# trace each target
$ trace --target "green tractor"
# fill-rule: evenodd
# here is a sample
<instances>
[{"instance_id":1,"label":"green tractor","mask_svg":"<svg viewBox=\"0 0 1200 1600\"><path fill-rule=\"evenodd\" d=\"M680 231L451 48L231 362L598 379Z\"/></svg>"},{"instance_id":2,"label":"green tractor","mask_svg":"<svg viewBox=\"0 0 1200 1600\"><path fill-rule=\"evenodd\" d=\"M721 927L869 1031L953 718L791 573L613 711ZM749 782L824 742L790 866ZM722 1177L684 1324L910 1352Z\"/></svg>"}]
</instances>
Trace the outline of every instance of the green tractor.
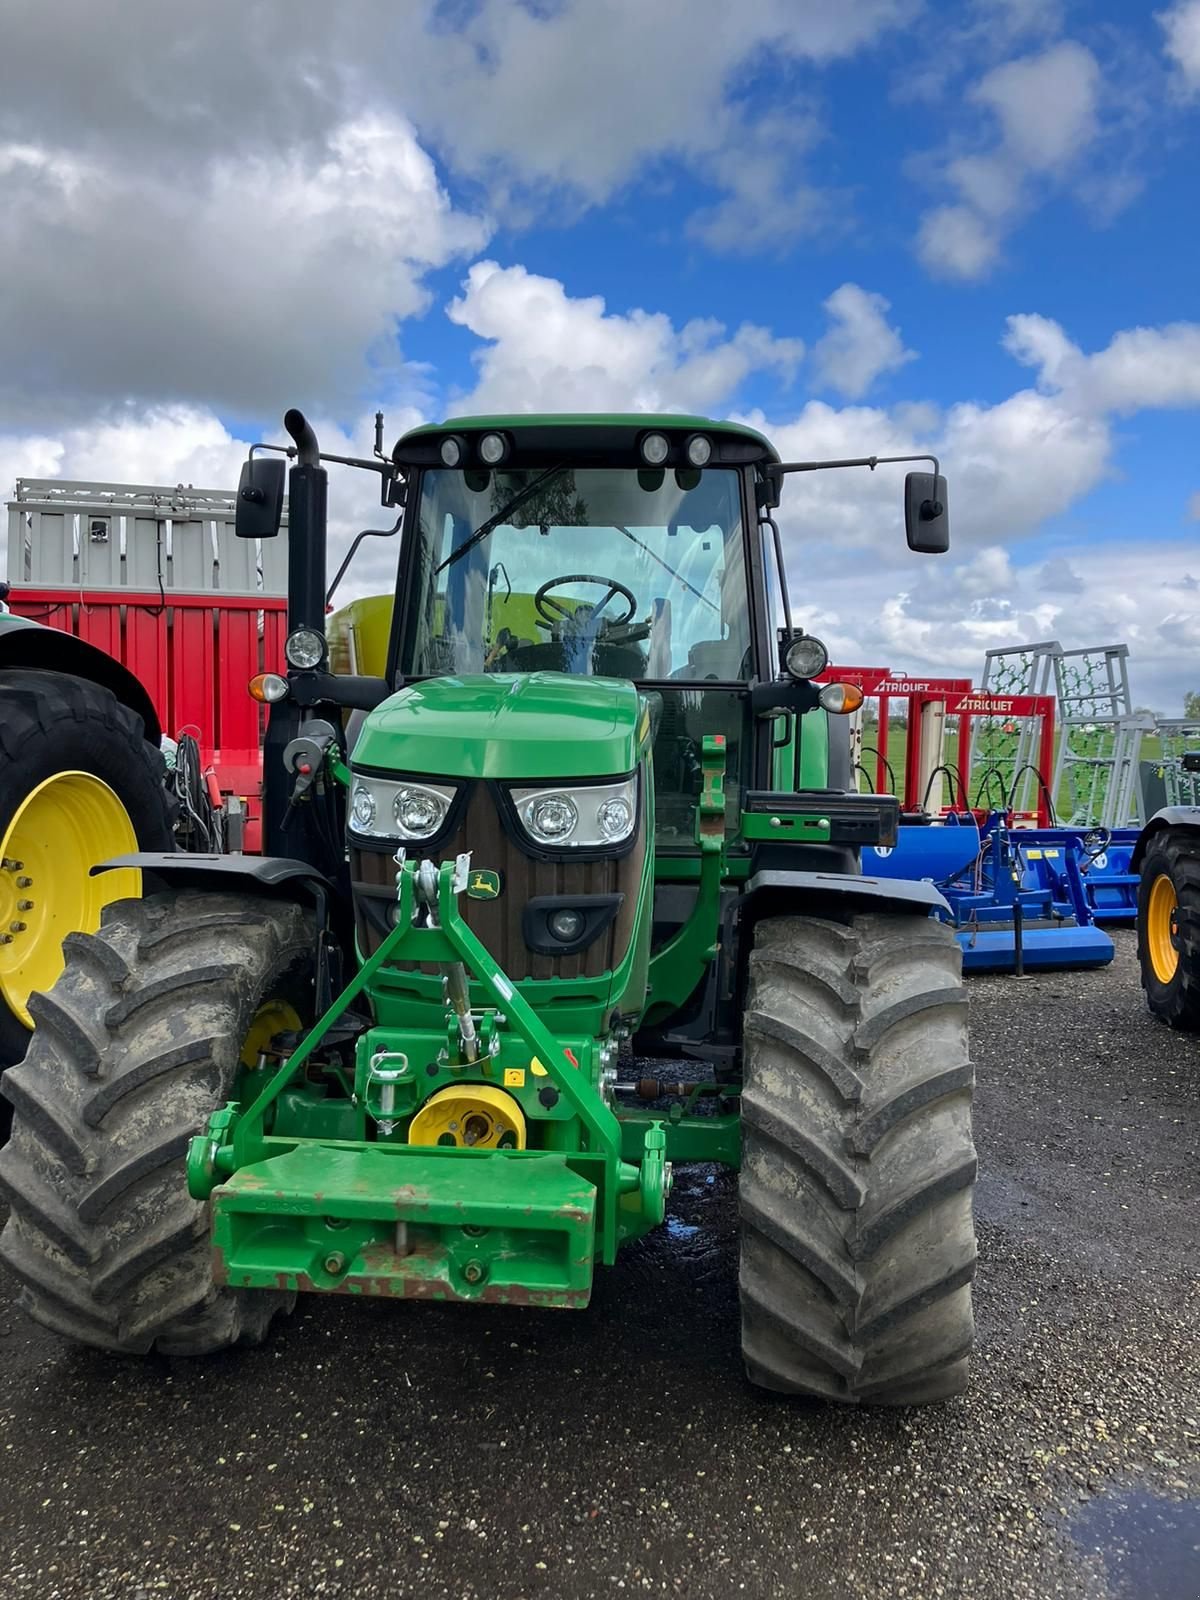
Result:
<instances>
[{"instance_id":1,"label":"green tractor","mask_svg":"<svg viewBox=\"0 0 1200 1600\"><path fill-rule=\"evenodd\" d=\"M109 906L99 931L67 938L65 973L41 1002L30 1054L5 1077L16 1120L0 1173L12 1211L0 1247L33 1317L74 1341L117 1351L199 1354L260 1337L300 1291L561 1308L587 1305L595 1270L664 1221L676 1162L740 1167L742 1351L749 1378L768 1389L852 1403L924 1404L963 1389L973 1333L972 1088L959 951L932 887L862 877L859 847L895 840L897 801L853 792L847 718L859 691L825 683L826 649L792 624L775 509L787 473L878 462L787 463L752 429L685 416L474 417L416 429L368 462L403 529L385 645L365 625L334 641L349 672L333 672L326 628L326 474L311 426L290 411L288 674L254 680L268 704L264 857L127 854L110 866L143 874L146 897ZM258 446L241 477L239 533L269 538L279 527L286 463ZM934 463L906 478L906 533L914 551L947 549L946 485ZM642 1057L667 1058L663 1081L638 1076Z\"/></svg>"},{"instance_id":2,"label":"green tractor","mask_svg":"<svg viewBox=\"0 0 1200 1600\"><path fill-rule=\"evenodd\" d=\"M7 585L0 585L0 1071L24 1057L42 992L52 986L63 969L62 942L69 930L95 931L107 903L139 893L141 880L132 869L92 877L90 868L118 854L139 849L168 850L174 848L172 804L165 788L158 719L149 695L133 673L99 649L66 633L6 612ZM0 1135L8 1120L0 1106Z\"/></svg>"},{"instance_id":3,"label":"green tractor","mask_svg":"<svg viewBox=\"0 0 1200 1600\"><path fill-rule=\"evenodd\" d=\"M1177 1029L1200 1032L1200 806L1174 805L1161 809L1150 819L1137 842L1130 869L1139 874L1137 930L1141 981L1149 1009L1156 1017ZM1182 756L1182 769L1189 774L1200 774L1200 750Z\"/></svg>"}]
</instances>

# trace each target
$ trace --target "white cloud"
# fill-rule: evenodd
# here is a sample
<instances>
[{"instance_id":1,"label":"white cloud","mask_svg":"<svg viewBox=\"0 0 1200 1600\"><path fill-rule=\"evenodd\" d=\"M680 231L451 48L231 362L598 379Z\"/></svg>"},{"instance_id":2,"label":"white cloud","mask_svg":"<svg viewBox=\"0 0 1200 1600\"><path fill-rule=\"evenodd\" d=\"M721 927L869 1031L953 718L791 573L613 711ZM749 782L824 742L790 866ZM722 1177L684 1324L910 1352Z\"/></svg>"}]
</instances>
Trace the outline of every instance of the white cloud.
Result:
<instances>
[{"instance_id":1,"label":"white cloud","mask_svg":"<svg viewBox=\"0 0 1200 1600\"><path fill-rule=\"evenodd\" d=\"M734 9L724 0L607 0L564 0L551 6L514 5L508 0L480 0L463 28L408 32L401 42L407 97L419 126L428 129L457 168L483 176L503 175L539 185L566 185L591 201L605 200L648 160L668 155L707 165L735 142L752 141L756 119L741 117L736 98L746 73L768 53L782 63L823 64L852 55L916 14L914 0L846 0L834 7L821 0L744 0ZM723 174L740 191L741 174Z\"/></svg>"},{"instance_id":2,"label":"white cloud","mask_svg":"<svg viewBox=\"0 0 1200 1600\"><path fill-rule=\"evenodd\" d=\"M1164 50L1178 71L1185 93L1200 93L1200 0L1178 0L1169 10L1155 14L1165 33Z\"/></svg>"},{"instance_id":3,"label":"white cloud","mask_svg":"<svg viewBox=\"0 0 1200 1600\"><path fill-rule=\"evenodd\" d=\"M917 243L918 254L924 265L937 276L967 281L981 278L995 261L999 251L999 238L978 213L965 205L939 206L926 214L921 223Z\"/></svg>"},{"instance_id":4,"label":"white cloud","mask_svg":"<svg viewBox=\"0 0 1200 1600\"><path fill-rule=\"evenodd\" d=\"M1180 408L1200 405L1200 323L1177 323L1157 327L1139 327L1118 332L1106 347L1088 357L1070 340L1057 322L1037 315L1010 316L1004 346L1023 364L1037 368L1040 387L1063 394L1078 411L1124 414L1147 408Z\"/></svg>"},{"instance_id":5,"label":"white cloud","mask_svg":"<svg viewBox=\"0 0 1200 1600\"><path fill-rule=\"evenodd\" d=\"M993 111L1001 125L1003 144L1021 165L1033 172L1057 169L1069 164L1092 142L1098 131L1097 104L1101 86L1099 65L1090 51L1070 40L1061 42L1036 55L1015 59L990 71L975 87L970 98Z\"/></svg>"},{"instance_id":6,"label":"white cloud","mask_svg":"<svg viewBox=\"0 0 1200 1600\"><path fill-rule=\"evenodd\" d=\"M899 329L891 327L886 318L891 304L881 295L869 292L848 281L834 291L823 304L834 324L813 349L813 355L818 379L826 386L851 399L860 399L884 373L894 371L916 358L916 352L905 348Z\"/></svg>"},{"instance_id":7,"label":"white cloud","mask_svg":"<svg viewBox=\"0 0 1200 1600\"><path fill-rule=\"evenodd\" d=\"M0 147L0 193L8 220L0 235L0 423L27 416L30 408L87 415L111 399L218 404L241 415L279 412L291 401L319 395L326 404L352 406L364 389L395 389L405 379L395 340L396 323L427 305L424 273L480 246L488 225L454 209L408 123L375 113L336 126L320 147L215 160L188 186L63 150L29 145Z\"/></svg>"},{"instance_id":8,"label":"white cloud","mask_svg":"<svg viewBox=\"0 0 1200 1600\"><path fill-rule=\"evenodd\" d=\"M471 267L460 294L447 309L448 317L487 343L474 357L480 382L465 404L475 410L706 410L726 403L751 371L769 370L789 380L804 352L800 340L775 338L767 329L745 323L730 335L721 324L708 320L692 321L677 330L666 314L634 310L626 314L608 312L602 297L573 298L559 281L486 260Z\"/></svg>"},{"instance_id":9,"label":"white cloud","mask_svg":"<svg viewBox=\"0 0 1200 1600\"><path fill-rule=\"evenodd\" d=\"M980 149L948 149L940 163L941 180L955 193L955 202L936 206L922 219L915 242L919 258L934 275L966 282L982 278L996 265L1003 239L1048 191L1072 191L1106 221L1137 192L1137 181L1122 170L1098 176L1086 166L1104 132L1101 109L1117 99L1106 87L1094 53L1073 40L1062 40L994 67L968 90L965 101L987 113L995 128L991 137L979 129Z\"/></svg>"}]
</instances>

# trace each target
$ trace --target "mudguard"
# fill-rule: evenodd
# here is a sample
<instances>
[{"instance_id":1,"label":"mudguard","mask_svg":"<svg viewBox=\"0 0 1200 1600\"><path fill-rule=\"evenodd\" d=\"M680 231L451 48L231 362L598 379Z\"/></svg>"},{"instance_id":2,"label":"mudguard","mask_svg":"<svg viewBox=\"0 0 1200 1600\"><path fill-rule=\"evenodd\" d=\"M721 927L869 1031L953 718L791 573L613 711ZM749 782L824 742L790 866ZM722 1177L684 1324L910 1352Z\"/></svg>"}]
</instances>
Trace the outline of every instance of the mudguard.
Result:
<instances>
[{"instance_id":1,"label":"mudguard","mask_svg":"<svg viewBox=\"0 0 1200 1600\"><path fill-rule=\"evenodd\" d=\"M157 747L163 731L150 695L131 671L101 650L65 632L13 614L1 614L0 619L0 668L16 667L65 674L89 680L109 690L127 707L142 718L146 740Z\"/></svg>"},{"instance_id":2,"label":"mudguard","mask_svg":"<svg viewBox=\"0 0 1200 1600\"><path fill-rule=\"evenodd\" d=\"M303 861L287 858L221 854L138 852L114 858L92 868L92 875L119 868L138 868L148 880L146 887L151 891L167 888L246 888L259 893L271 893L293 899L299 891L319 903L333 894L334 886L322 873Z\"/></svg>"},{"instance_id":3,"label":"mudguard","mask_svg":"<svg viewBox=\"0 0 1200 1600\"><path fill-rule=\"evenodd\" d=\"M922 881L892 880L842 873L780 869L755 872L747 881L742 900L751 902L755 918L773 911L800 911L804 901L836 900L841 904L859 903L858 908L900 911L911 913L949 911L948 903L932 883Z\"/></svg>"},{"instance_id":4,"label":"mudguard","mask_svg":"<svg viewBox=\"0 0 1200 1600\"><path fill-rule=\"evenodd\" d=\"M1167 828L1188 827L1200 832L1200 807L1190 806L1170 806L1161 809L1148 821L1138 838L1130 862L1130 872L1138 873L1147 850L1154 837Z\"/></svg>"}]
</instances>

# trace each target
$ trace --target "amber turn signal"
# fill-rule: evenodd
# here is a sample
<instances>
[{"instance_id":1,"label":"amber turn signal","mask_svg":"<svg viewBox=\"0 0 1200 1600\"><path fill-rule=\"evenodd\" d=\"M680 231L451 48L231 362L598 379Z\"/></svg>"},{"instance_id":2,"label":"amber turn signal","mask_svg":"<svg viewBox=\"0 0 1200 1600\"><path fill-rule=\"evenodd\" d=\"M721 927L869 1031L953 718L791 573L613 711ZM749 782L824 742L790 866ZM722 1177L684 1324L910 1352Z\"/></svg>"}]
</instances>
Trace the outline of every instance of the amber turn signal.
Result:
<instances>
[{"instance_id":1,"label":"amber turn signal","mask_svg":"<svg viewBox=\"0 0 1200 1600\"><path fill-rule=\"evenodd\" d=\"M289 690L287 678L275 673L263 673L257 675L250 680L248 687L251 697L261 703L272 704L280 701L287 697Z\"/></svg>"},{"instance_id":2,"label":"amber turn signal","mask_svg":"<svg viewBox=\"0 0 1200 1600\"><path fill-rule=\"evenodd\" d=\"M820 705L829 712L835 714L848 714L858 709L863 704L864 696L862 689L852 684L835 682L824 685L820 690L818 697Z\"/></svg>"}]
</instances>

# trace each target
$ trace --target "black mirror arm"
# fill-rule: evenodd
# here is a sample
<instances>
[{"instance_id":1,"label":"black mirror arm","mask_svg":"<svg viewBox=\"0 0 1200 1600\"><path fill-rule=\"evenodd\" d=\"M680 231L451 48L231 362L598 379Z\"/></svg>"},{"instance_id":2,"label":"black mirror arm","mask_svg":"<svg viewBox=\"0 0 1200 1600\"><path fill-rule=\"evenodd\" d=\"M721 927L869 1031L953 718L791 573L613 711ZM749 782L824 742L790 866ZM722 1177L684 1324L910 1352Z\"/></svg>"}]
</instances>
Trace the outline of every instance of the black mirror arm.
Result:
<instances>
[{"instance_id":1,"label":"black mirror arm","mask_svg":"<svg viewBox=\"0 0 1200 1600\"><path fill-rule=\"evenodd\" d=\"M935 477L941 474L937 457L927 454L883 457L873 456L861 458L838 459L808 462L768 463L762 470L766 478L776 481L785 474L855 467L866 467L873 472L879 464L893 464L915 462L931 462Z\"/></svg>"}]
</instances>

